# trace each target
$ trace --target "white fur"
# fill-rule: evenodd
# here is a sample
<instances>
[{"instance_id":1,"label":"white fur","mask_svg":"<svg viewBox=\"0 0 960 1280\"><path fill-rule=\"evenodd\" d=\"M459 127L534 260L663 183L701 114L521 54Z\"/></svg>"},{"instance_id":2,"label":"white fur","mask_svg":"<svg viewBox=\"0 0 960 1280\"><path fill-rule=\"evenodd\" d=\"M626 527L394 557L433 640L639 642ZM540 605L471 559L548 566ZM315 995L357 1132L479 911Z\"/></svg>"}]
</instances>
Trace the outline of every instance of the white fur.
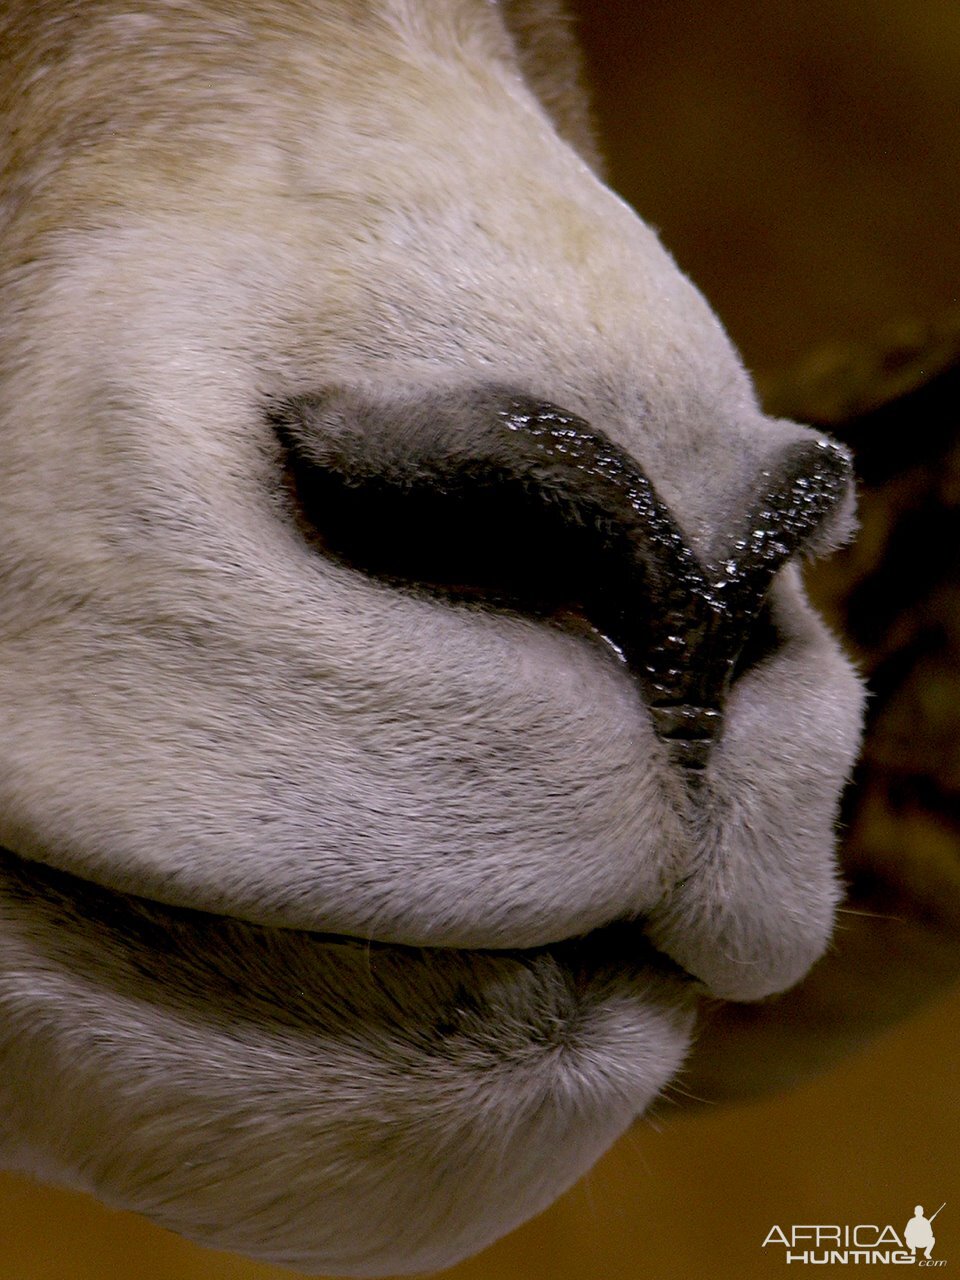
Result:
<instances>
[{"instance_id":1,"label":"white fur","mask_svg":"<svg viewBox=\"0 0 960 1280\"><path fill-rule=\"evenodd\" d=\"M827 945L837 894L832 845L836 800L857 746L862 695L848 664L805 602L794 564L772 588L783 647L736 683L706 789L694 807L654 734L637 685L609 653L535 621L404 593L318 555L284 511L267 403L349 382L413 397L495 380L578 413L638 459L696 549L706 553L736 524L777 452L811 433L765 419L720 325L653 236L560 137L518 69L496 10L479 0L372 3L16 3L0 35L26 52L9 74L20 149L8 162L0 256L0 844L7 847L0 875L0 1147L7 1164L88 1189L203 1241L303 1267L368 1275L444 1266L543 1207L593 1161L678 1069L689 1033L688 989L650 954L644 935L721 997L751 1000L795 983ZM601 954L538 948L631 917L636 945ZM323 941L308 930L436 950Z\"/></svg>"}]
</instances>

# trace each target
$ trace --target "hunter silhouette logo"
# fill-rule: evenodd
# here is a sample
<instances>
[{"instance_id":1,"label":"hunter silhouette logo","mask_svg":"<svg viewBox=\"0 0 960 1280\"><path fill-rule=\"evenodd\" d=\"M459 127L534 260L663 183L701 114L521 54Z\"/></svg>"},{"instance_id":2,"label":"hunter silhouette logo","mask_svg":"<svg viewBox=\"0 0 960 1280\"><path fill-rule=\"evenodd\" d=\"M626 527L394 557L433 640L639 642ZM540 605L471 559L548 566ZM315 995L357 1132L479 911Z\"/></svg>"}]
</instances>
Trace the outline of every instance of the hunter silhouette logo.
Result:
<instances>
[{"instance_id":1,"label":"hunter silhouette logo","mask_svg":"<svg viewBox=\"0 0 960 1280\"><path fill-rule=\"evenodd\" d=\"M923 1206L918 1204L915 1208L914 1215L907 1224L904 1234L905 1243L916 1255L918 1250L923 1249L925 1259L929 1260L935 1243L935 1238L931 1224L945 1205L945 1201L930 1218L925 1218Z\"/></svg>"},{"instance_id":2,"label":"hunter silhouette logo","mask_svg":"<svg viewBox=\"0 0 960 1280\"><path fill-rule=\"evenodd\" d=\"M888 1264L939 1267L947 1265L945 1259L934 1259L932 1255L936 1240L932 1223L945 1206L945 1202L928 1218L922 1205L915 1205L914 1215L906 1224L902 1237L893 1226L864 1223L852 1224L797 1224L787 1227L772 1226L762 1243L762 1248L784 1247L784 1262L824 1265Z\"/></svg>"}]
</instances>

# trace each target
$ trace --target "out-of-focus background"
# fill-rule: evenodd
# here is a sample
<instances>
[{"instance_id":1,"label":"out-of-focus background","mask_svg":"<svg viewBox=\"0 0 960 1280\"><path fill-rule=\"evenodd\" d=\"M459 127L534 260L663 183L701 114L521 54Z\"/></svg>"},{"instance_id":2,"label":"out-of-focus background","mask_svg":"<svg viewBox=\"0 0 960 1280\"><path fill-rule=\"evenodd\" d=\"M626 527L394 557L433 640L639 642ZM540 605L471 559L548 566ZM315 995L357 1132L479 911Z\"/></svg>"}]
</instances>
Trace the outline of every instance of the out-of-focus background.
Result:
<instances>
[{"instance_id":1,"label":"out-of-focus background","mask_svg":"<svg viewBox=\"0 0 960 1280\"><path fill-rule=\"evenodd\" d=\"M798 366L826 346L834 349L825 366L870 368L869 352L911 333L911 379L924 376L924 334L960 303L960 6L953 0L606 0L581 0L578 11L612 182L661 235L715 307L777 408L819 403ZM942 962L934 979L907 977L928 1004L820 1076L755 1102L689 1107L677 1091L656 1123L642 1122L575 1188L549 1211L482 1255L445 1274L452 1280L749 1280L782 1274L784 1257L760 1245L774 1223L892 1223L900 1232L918 1202L931 1211L944 1200L934 1257L960 1267L960 1104L957 1069L960 992L944 992ZM292 1273L199 1249L131 1215L113 1213L83 1197L0 1176L0 1280L277 1280ZM930 904L901 932L893 921L888 957L873 950L851 979L851 1011L868 1002L884 971L913 956L936 912ZM957 859L954 829L941 813L922 826L913 848L923 866ZM762 1036L738 1049L754 1088L778 1070ZM947 679L940 689L919 685L915 738L922 738L929 708L957 687ZM954 766L958 739L947 733L931 767ZM897 858L897 813L880 805L881 828L895 834L884 855ZM912 751L909 716L890 740ZM851 936L868 916L846 921ZM946 711L959 724L960 704Z\"/></svg>"},{"instance_id":2,"label":"out-of-focus background","mask_svg":"<svg viewBox=\"0 0 960 1280\"><path fill-rule=\"evenodd\" d=\"M666 244L716 308L752 370L770 371L792 363L820 344L864 340L892 319L928 317L956 304L960 293L960 6L952 0L767 0L580 0L577 9L611 182L646 220L659 228Z\"/></svg>"}]
</instances>

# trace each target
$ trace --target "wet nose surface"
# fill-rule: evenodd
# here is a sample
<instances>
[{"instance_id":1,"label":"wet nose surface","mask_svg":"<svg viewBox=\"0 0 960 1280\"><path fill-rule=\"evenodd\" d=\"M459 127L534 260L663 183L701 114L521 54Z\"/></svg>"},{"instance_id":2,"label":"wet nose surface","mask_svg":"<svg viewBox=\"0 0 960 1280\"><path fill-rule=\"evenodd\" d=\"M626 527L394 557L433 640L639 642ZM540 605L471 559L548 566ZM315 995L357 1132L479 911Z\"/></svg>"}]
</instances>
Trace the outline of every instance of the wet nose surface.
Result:
<instances>
[{"instance_id":1,"label":"wet nose surface","mask_svg":"<svg viewBox=\"0 0 960 1280\"><path fill-rule=\"evenodd\" d=\"M519 394L484 390L475 395L390 405L339 390L288 402L272 413L302 517L319 549L391 582L444 593L453 598L565 620L578 615L616 647L642 687L656 733L668 746L675 764L701 771L722 725L725 697L736 676L749 665L773 576L843 499L852 478L848 458L831 440L816 437L788 446L757 479L753 497L709 564L698 558L647 476L629 454L577 415Z\"/></svg>"},{"instance_id":2,"label":"wet nose surface","mask_svg":"<svg viewBox=\"0 0 960 1280\"><path fill-rule=\"evenodd\" d=\"M747 640L758 620L773 577L842 498L851 480L850 463L840 448L824 438L794 447L778 460L776 468L761 474L756 502L744 513L743 524L718 561L709 565L698 560L672 516L634 460L584 423L545 406L532 410L515 405L504 416L513 430L529 432L548 454L570 460L584 496L578 516L595 503L595 519L613 521L606 556L621 565L619 603L608 617L599 609L598 625L607 628L643 685L656 733L669 744L675 762L692 769L702 768L722 723L722 707Z\"/></svg>"}]
</instances>

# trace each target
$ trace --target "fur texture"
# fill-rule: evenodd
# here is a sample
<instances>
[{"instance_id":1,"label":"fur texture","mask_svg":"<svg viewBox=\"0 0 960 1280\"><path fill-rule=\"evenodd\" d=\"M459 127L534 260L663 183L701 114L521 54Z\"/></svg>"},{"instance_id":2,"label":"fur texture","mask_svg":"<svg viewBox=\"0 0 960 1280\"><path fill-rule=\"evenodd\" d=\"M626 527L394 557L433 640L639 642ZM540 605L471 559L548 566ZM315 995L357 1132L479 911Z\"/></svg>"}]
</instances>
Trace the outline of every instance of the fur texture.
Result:
<instances>
[{"instance_id":1,"label":"fur texture","mask_svg":"<svg viewBox=\"0 0 960 1280\"><path fill-rule=\"evenodd\" d=\"M655 238L591 170L586 116L546 70L545 50L564 48L541 9L456 0L12 3L4 6L0 302L0 845L0 1150L7 1164L83 1188L209 1243L308 1268L362 1275L438 1267L474 1250L551 1201L628 1125L678 1069L689 1036L693 979L716 996L752 1000L796 983L827 944L838 893L832 848L836 801L858 745L862 692L851 669L804 599L795 562L778 571L768 598L777 644L734 682L703 784L692 793L656 733L638 681L606 645L516 609L469 605L374 578L312 546L291 507L271 407L342 385L410 409L496 382L577 414L641 467L699 560L719 564L751 535L742 524L786 456L814 433L762 417L748 378L716 319ZM850 499L808 541L818 551L850 530Z\"/></svg>"}]
</instances>

